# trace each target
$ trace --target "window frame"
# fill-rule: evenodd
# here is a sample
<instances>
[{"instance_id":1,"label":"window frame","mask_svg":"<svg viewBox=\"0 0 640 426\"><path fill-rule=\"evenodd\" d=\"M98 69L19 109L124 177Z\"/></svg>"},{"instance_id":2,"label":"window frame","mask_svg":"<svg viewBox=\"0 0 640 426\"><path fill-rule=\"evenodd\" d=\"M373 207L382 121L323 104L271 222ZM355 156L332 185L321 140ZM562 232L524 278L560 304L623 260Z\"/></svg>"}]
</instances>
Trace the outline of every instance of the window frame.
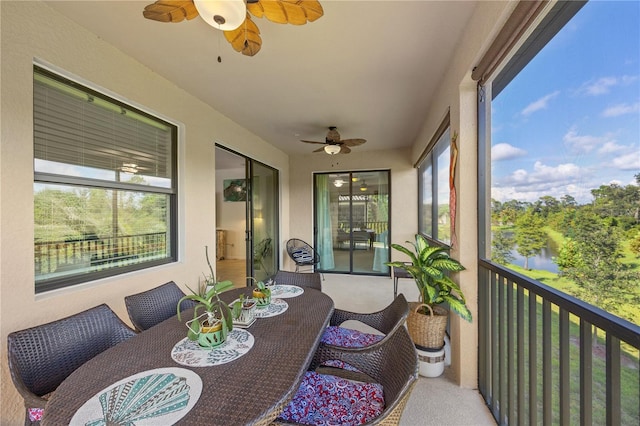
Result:
<instances>
[{"instance_id":1,"label":"window frame","mask_svg":"<svg viewBox=\"0 0 640 426\"><path fill-rule=\"evenodd\" d=\"M35 85L36 74L40 74L68 86L85 92L93 96L151 120L168 128L170 136L169 158L170 178L170 186L166 187L100 179L36 171L35 161L38 159L35 150L33 155L34 167L34 198L36 193L35 186L39 184L44 185L59 185L69 187L77 187L162 195L167 195L166 219L167 233L167 239L164 257L160 259L144 260L138 263L125 265L118 265L98 270L86 272L71 271L67 274L52 278L39 280L37 272L34 268L34 279L35 293L38 294L57 289L69 287L101 279L170 263L177 262L178 258L178 142L179 138L177 125L119 99L113 94L105 94L106 90L93 87L88 83L83 84L76 81L60 72L55 72L39 63L33 63L33 76ZM36 110L34 105L34 127ZM36 137L34 128L34 145ZM34 240L34 257L36 245Z\"/></svg>"},{"instance_id":2,"label":"window frame","mask_svg":"<svg viewBox=\"0 0 640 426\"><path fill-rule=\"evenodd\" d=\"M418 232L441 245L450 247L451 239L447 241L438 237L438 208L439 204L438 200L439 188L438 175L439 167L438 160L441 154L450 148L451 123L449 110L425 149L414 166L418 169ZM424 206L425 197L423 195L428 186L430 186L431 201L430 218L430 229L426 229L423 225L423 220L426 214ZM425 172L430 167L431 169L430 178L430 184L426 185L423 176ZM449 163L447 169L448 171L450 167L450 155L447 159ZM447 178L445 184L449 187L449 181ZM450 206L450 199L446 204ZM448 133L449 137L444 138Z\"/></svg>"}]
</instances>

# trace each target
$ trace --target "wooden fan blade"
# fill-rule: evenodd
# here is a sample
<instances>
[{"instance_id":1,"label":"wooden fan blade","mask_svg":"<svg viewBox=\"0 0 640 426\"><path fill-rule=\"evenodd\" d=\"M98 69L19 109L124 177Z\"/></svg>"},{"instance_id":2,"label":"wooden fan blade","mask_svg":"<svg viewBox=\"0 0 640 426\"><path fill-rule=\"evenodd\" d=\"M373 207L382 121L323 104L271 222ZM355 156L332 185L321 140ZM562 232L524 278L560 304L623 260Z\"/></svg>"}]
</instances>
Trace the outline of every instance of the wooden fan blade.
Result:
<instances>
[{"instance_id":1,"label":"wooden fan blade","mask_svg":"<svg viewBox=\"0 0 640 426\"><path fill-rule=\"evenodd\" d=\"M312 141L304 140L300 140L301 142L313 144L320 144L324 145L327 143L325 142Z\"/></svg>"},{"instance_id":2,"label":"wooden fan blade","mask_svg":"<svg viewBox=\"0 0 640 426\"><path fill-rule=\"evenodd\" d=\"M247 8L254 16L260 18L265 17L270 21L283 24L287 23L295 25L303 25L308 22L312 22L323 16L323 9L318 0L261 0L255 3L248 3Z\"/></svg>"},{"instance_id":3,"label":"wooden fan blade","mask_svg":"<svg viewBox=\"0 0 640 426\"><path fill-rule=\"evenodd\" d=\"M148 19L163 22L180 22L185 19L190 20L200 15L199 14L192 0L159 0L154 3L147 5L144 9L143 16Z\"/></svg>"},{"instance_id":4,"label":"wooden fan blade","mask_svg":"<svg viewBox=\"0 0 640 426\"><path fill-rule=\"evenodd\" d=\"M320 147L322 148L319 148L313 151L314 152L322 152L324 151L324 147Z\"/></svg>"},{"instance_id":5,"label":"wooden fan blade","mask_svg":"<svg viewBox=\"0 0 640 426\"><path fill-rule=\"evenodd\" d=\"M347 146L345 145L341 145L341 149L339 153L340 154L347 154L351 153L351 149Z\"/></svg>"},{"instance_id":6,"label":"wooden fan blade","mask_svg":"<svg viewBox=\"0 0 640 426\"><path fill-rule=\"evenodd\" d=\"M248 56L253 56L259 52L262 44L262 40L260 36L260 32L256 24L251 19L248 13L245 20L236 30L224 31L224 35L227 40L237 52L242 52L243 55Z\"/></svg>"},{"instance_id":7,"label":"wooden fan blade","mask_svg":"<svg viewBox=\"0 0 640 426\"><path fill-rule=\"evenodd\" d=\"M345 140L344 140L339 141L344 144L346 146L358 146L363 144L367 141L364 139L347 139Z\"/></svg>"}]
</instances>

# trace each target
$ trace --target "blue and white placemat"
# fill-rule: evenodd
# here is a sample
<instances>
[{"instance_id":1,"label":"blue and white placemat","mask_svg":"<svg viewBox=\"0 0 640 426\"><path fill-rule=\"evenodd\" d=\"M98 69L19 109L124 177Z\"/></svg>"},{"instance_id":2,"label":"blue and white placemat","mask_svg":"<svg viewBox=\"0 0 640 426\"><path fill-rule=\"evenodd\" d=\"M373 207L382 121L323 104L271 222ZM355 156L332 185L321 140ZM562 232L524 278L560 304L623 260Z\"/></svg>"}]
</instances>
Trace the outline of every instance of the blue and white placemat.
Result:
<instances>
[{"instance_id":1,"label":"blue and white placemat","mask_svg":"<svg viewBox=\"0 0 640 426\"><path fill-rule=\"evenodd\" d=\"M191 410L199 398L202 390L202 382L200 377L193 371L181 368L162 368L146 371L130 376L106 388L94 396L79 408L71 420L70 425L77 426L103 426L114 424L133 424L137 426L167 424L173 424L177 422Z\"/></svg>"},{"instance_id":2,"label":"blue and white placemat","mask_svg":"<svg viewBox=\"0 0 640 426\"><path fill-rule=\"evenodd\" d=\"M271 296L279 298L290 298L298 296L304 293L304 289L301 287L293 285L287 285L277 284L270 287L271 291Z\"/></svg>"},{"instance_id":3,"label":"blue and white placemat","mask_svg":"<svg viewBox=\"0 0 640 426\"><path fill-rule=\"evenodd\" d=\"M257 318L266 318L276 316L281 314L288 309L288 304L285 300L277 298L272 298L271 303L264 307L259 307L256 309L255 316Z\"/></svg>"},{"instance_id":4,"label":"blue and white placemat","mask_svg":"<svg viewBox=\"0 0 640 426\"><path fill-rule=\"evenodd\" d=\"M171 354L173 360L182 365L193 367L204 367L224 364L232 361L244 355L253 347L255 340L253 335L246 330L235 328L227 335L225 342L218 346L211 349L201 347L196 341L192 341L185 337L173 347Z\"/></svg>"}]
</instances>

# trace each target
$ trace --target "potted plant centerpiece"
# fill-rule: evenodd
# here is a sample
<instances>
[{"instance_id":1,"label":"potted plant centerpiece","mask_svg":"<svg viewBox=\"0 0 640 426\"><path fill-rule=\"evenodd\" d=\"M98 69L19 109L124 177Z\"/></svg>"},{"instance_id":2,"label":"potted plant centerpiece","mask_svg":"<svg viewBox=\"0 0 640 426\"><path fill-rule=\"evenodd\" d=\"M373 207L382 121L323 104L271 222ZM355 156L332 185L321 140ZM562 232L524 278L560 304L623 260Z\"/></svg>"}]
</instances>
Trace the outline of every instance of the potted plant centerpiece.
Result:
<instances>
[{"instance_id":1,"label":"potted plant centerpiece","mask_svg":"<svg viewBox=\"0 0 640 426\"><path fill-rule=\"evenodd\" d=\"M238 321L239 325L245 326L249 326L253 321L255 317L255 310L257 306L256 300L252 298L247 298L244 294L240 294L239 298L235 300L232 304L232 308L233 316L234 321Z\"/></svg>"},{"instance_id":2,"label":"potted plant centerpiece","mask_svg":"<svg viewBox=\"0 0 640 426\"><path fill-rule=\"evenodd\" d=\"M420 234L415 234L415 242L406 241L413 247L409 248L398 244L391 244L391 247L407 255L411 259L410 263L399 261L387 262L386 265L403 269L414 279L420 294L420 301L408 303L410 307L407 322L407 328L413 341L419 349L433 350L443 348L448 315L448 310L439 305L447 303L450 310L471 323L472 317L464 296L458 284L449 277L447 273L461 271L465 269L459 261L450 257L448 248L430 245L426 238Z\"/></svg>"},{"instance_id":3,"label":"potted plant centerpiece","mask_svg":"<svg viewBox=\"0 0 640 426\"><path fill-rule=\"evenodd\" d=\"M183 301L190 300L197 303L194 308L193 320L186 322L189 330L187 335L190 340L197 341L202 347L212 348L219 345L225 341L228 332L233 329L233 322L232 311L228 304L223 301L219 298L219 294L233 287L232 281L216 281L214 272L209 260L208 253L208 247L205 245L205 252L206 258L210 271L210 275L204 274L204 280L198 283L197 292L187 286L191 290L191 294L186 295L179 300L177 306L177 315L179 320L181 320L181 311L180 306Z\"/></svg>"},{"instance_id":4,"label":"potted plant centerpiece","mask_svg":"<svg viewBox=\"0 0 640 426\"><path fill-rule=\"evenodd\" d=\"M258 281L254 278L250 277L255 283L255 287L252 291L252 296L256 301L259 308L268 306L271 302L271 289L266 286L264 282Z\"/></svg>"}]
</instances>

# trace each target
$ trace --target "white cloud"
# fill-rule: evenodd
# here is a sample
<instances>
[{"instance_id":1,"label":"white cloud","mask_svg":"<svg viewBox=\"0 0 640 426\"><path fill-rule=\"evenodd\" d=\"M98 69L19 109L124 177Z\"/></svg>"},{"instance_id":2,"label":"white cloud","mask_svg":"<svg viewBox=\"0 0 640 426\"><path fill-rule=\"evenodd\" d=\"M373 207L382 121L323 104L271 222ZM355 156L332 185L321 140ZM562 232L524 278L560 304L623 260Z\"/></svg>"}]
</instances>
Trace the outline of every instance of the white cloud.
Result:
<instances>
[{"instance_id":1,"label":"white cloud","mask_svg":"<svg viewBox=\"0 0 640 426\"><path fill-rule=\"evenodd\" d=\"M583 182L591 172L572 163L566 163L555 166L546 165L539 161L535 161L532 171L521 169L516 170L504 178L494 180L492 190L492 197L502 201L513 199L528 201L534 201L544 195L550 195L559 198L566 194L570 194L580 201L586 201L591 194L587 191L582 191L574 182Z\"/></svg>"},{"instance_id":2,"label":"white cloud","mask_svg":"<svg viewBox=\"0 0 640 426\"><path fill-rule=\"evenodd\" d=\"M599 150L598 148L598 153L603 154L619 152L625 150L627 147L619 145L614 141L607 141Z\"/></svg>"},{"instance_id":3,"label":"white cloud","mask_svg":"<svg viewBox=\"0 0 640 426\"><path fill-rule=\"evenodd\" d=\"M609 89L617 84L617 79L614 77L603 77L594 82L589 82L584 84L581 91L582 92L588 95L595 96L603 94L609 93Z\"/></svg>"},{"instance_id":4,"label":"white cloud","mask_svg":"<svg viewBox=\"0 0 640 426\"><path fill-rule=\"evenodd\" d=\"M630 104L623 103L606 108L602 113L602 117L615 117L627 114L638 113L640 110L640 103Z\"/></svg>"},{"instance_id":5,"label":"white cloud","mask_svg":"<svg viewBox=\"0 0 640 426\"><path fill-rule=\"evenodd\" d=\"M638 80L638 76L626 76L616 77L611 76L607 77L602 77L595 81L590 81L583 84L577 92L590 96L596 96L606 94L610 92L610 88L620 85L625 86L633 83Z\"/></svg>"},{"instance_id":6,"label":"white cloud","mask_svg":"<svg viewBox=\"0 0 640 426\"><path fill-rule=\"evenodd\" d=\"M563 140L568 147L575 151L583 153L586 152L590 152L598 146L612 146L616 145L615 139L609 134L602 136L579 135L575 128L571 128L563 137Z\"/></svg>"},{"instance_id":7,"label":"white cloud","mask_svg":"<svg viewBox=\"0 0 640 426\"><path fill-rule=\"evenodd\" d=\"M527 116L537 111L542 109L546 109L549 101L558 96L560 92L556 91L533 102L523 109L521 112L522 115Z\"/></svg>"},{"instance_id":8,"label":"white cloud","mask_svg":"<svg viewBox=\"0 0 640 426\"><path fill-rule=\"evenodd\" d=\"M613 160L613 165L621 170L640 170L640 152L636 151L625 155L617 157Z\"/></svg>"},{"instance_id":9,"label":"white cloud","mask_svg":"<svg viewBox=\"0 0 640 426\"><path fill-rule=\"evenodd\" d=\"M548 166L539 161L536 161L531 172L521 169L516 170L502 180L503 186L530 186L534 185L539 186L553 185L559 183L568 183L581 177L586 171L573 163L560 164L556 166Z\"/></svg>"},{"instance_id":10,"label":"white cloud","mask_svg":"<svg viewBox=\"0 0 640 426\"><path fill-rule=\"evenodd\" d=\"M528 155L527 154L527 151L524 150L506 143L498 143L500 144L493 145L491 151L491 157L492 161L498 161L507 160Z\"/></svg>"}]
</instances>

